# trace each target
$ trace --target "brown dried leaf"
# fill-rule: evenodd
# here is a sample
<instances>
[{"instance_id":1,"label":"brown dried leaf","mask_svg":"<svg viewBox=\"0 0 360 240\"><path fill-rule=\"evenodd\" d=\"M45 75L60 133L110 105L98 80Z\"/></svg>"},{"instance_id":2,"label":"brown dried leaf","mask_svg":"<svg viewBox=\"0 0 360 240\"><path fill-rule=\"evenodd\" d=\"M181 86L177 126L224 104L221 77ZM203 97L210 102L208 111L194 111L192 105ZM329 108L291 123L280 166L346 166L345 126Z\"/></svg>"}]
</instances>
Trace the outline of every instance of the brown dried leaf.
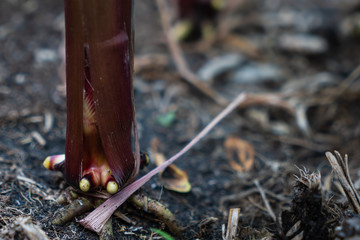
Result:
<instances>
[{"instance_id":1,"label":"brown dried leaf","mask_svg":"<svg viewBox=\"0 0 360 240\"><path fill-rule=\"evenodd\" d=\"M191 189L191 184L189 183L187 173L177 167L173 164L172 164L162 171L159 172L159 177L162 184L166 189L182 193L186 193L190 191ZM157 153L157 147L158 143L156 138L152 142L152 146L154 151L153 155L150 159L154 159L156 166L159 166L165 162L166 160L165 156L161 153Z\"/></svg>"},{"instance_id":2,"label":"brown dried leaf","mask_svg":"<svg viewBox=\"0 0 360 240\"><path fill-rule=\"evenodd\" d=\"M248 142L236 137L230 137L228 138L227 138L224 144L226 152L227 157L232 168L240 172L248 172L253 166L254 162L254 158L255 152L253 146ZM237 158L237 160L234 159Z\"/></svg>"},{"instance_id":3,"label":"brown dried leaf","mask_svg":"<svg viewBox=\"0 0 360 240\"><path fill-rule=\"evenodd\" d=\"M186 193L190 191L191 189L191 185L188 180L187 174L183 171L174 165L170 165L169 167L164 170L164 171L159 173L159 176L161 181L163 185L166 189L182 193Z\"/></svg>"}]
</instances>

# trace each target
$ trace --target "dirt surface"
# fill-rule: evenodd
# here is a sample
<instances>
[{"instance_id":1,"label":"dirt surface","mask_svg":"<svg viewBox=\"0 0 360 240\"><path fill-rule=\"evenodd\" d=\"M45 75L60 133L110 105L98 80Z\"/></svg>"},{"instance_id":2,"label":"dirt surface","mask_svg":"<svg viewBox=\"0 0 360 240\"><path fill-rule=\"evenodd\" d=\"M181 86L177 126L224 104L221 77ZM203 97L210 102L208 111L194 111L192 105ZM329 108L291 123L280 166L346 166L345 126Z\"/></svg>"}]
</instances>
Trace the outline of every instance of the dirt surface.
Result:
<instances>
[{"instance_id":1,"label":"dirt surface","mask_svg":"<svg viewBox=\"0 0 360 240\"><path fill-rule=\"evenodd\" d=\"M308 222L301 225L305 234L303 239L316 239L305 235L321 232L321 239L335 239L335 227L349 222L346 217L352 215L337 182L332 181L331 167L325 156L325 151L339 150L341 154L349 154L350 174L357 188L359 184L360 95L359 74L355 72L352 79L347 77L358 67L360 57L359 8L357 1L245 1L229 0L230 7L222 12L218 20L219 28L213 37L181 45L191 70L202 77L218 67L218 71L203 81L223 97L231 101L240 92L267 94L284 101L286 106L269 100L246 105L233 113L182 159L175 164L187 172L192 188L191 192L183 194L164 189L156 176L141 189L143 193L169 207L185 230L184 239L222 239L222 225L227 224L229 208L241 208L238 239L260 238L271 235L275 238L292 238L284 236L297 220ZM30 216L33 222L42 228L50 239L98 239L97 234L86 230L74 220L62 226L50 224L55 211L61 208L55 201L67 187L61 174L44 170L42 163L46 156L63 153L65 145L66 104L61 77L61 46L63 35L63 2L40 0L2 0L0 7L0 234L18 239L26 238L13 225L21 217ZM158 151L169 157L176 153L223 108L180 77L173 62L164 37L155 1L136 1L136 68L134 87L141 148L149 152L153 151L151 143L154 138L159 139ZM132 225L117 219L112 222L116 239L160 239L159 235L154 235L150 228L169 230L155 218L126 205L120 210L137 224ZM231 136L249 143L241 151L255 150L254 162L247 171L242 171L228 159L234 158L224 144ZM321 172L322 191L303 190L298 181L294 189L295 176L303 168ZM320 218L302 218L300 209L313 204L321 208ZM274 221L264 201L268 201L277 218L292 219L283 224ZM323 200L305 204L295 199L305 197ZM344 227L343 236L356 236L357 232ZM139 173L144 174L156 166L152 163ZM207 67L215 59L221 61ZM265 198L260 196L261 188L265 193ZM148 56L156 60L145 61Z\"/></svg>"}]
</instances>

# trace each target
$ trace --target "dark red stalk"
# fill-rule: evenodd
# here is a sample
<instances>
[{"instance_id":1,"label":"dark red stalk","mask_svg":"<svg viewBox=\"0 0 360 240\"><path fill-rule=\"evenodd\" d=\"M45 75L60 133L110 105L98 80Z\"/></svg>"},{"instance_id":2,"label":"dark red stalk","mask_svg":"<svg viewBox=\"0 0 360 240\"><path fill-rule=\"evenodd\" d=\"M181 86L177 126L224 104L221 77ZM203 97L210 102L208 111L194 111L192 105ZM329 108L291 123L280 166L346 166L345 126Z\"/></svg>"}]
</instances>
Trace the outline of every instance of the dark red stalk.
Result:
<instances>
[{"instance_id":1,"label":"dark red stalk","mask_svg":"<svg viewBox=\"0 0 360 240\"><path fill-rule=\"evenodd\" d=\"M93 93L97 124L106 157L116 181L122 185L131 177L135 168L135 161L131 146L131 139L132 125L134 121L134 113L132 81L132 29L131 25L132 1L128 0L123 1L117 0L84 0L85 14L85 19L89 48L89 58L91 81L93 89Z\"/></svg>"},{"instance_id":2,"label":"dark red stalk","mask_svg":"<svg viewBox=\"0 0 360 240\"><path fill-rule=\"evenodd\" d=\"M81 176L81 168L83 156L83 120L83 95L84 61L84 41L85 43L84 31L78 30L83 28L82 18L79 13L81 10L81 2L72 0L68 1L65 1L65 15L66 37L66 71L67 83L66 87L67 101L67 122L66 145L65 149L67 161L65 163L64 174L66 181L78 188Z\"/></svg>"},{"instance_id":3,"label":"dark red stalk","mask_svg":"<svg viewBox=\"0 0 360 240\"><path fill-rule=\"evenodd\" d=\"M67 105L68 109L65 164L63 155L48 157L43 164L46 168L56 170L63 170L68 183L77 188L89 190L99 187L107 187L110 182L123 189L105 202L81 222L84 226L95 231L100 231L103 225L116 209L132 194L152 177L172 163L194 146L201 139L220 121L247 98L243 93L239 96L184 148L166 162L131 184L138 172L140 161L140 156L135 117L132 80L133 58L133 35L132 18L133 0L65 0L66 35L67 93ZM131 148L132 129L134 129L135 147L135 158Z\"/></svg>"},{"instance_id":4,"label":"dark red stalk","mask_svg":"<svg viewBox=\"0 0 360 240\"><path fill-rule=\"evenodd\" d=\"M107 182L113 178L121 186L132 180L137 174L139 165L138 144L136 138L136 159L131 148L132 130L135 126L132 79L133 59L133 35L132 18L133 4L132 0L65 0L66 52L67 106L66 154L64 172L65 178L69 184L78 188L82 178L88 178L91 188L101 186L106 187Z\"/></svg>"}]
</instances>

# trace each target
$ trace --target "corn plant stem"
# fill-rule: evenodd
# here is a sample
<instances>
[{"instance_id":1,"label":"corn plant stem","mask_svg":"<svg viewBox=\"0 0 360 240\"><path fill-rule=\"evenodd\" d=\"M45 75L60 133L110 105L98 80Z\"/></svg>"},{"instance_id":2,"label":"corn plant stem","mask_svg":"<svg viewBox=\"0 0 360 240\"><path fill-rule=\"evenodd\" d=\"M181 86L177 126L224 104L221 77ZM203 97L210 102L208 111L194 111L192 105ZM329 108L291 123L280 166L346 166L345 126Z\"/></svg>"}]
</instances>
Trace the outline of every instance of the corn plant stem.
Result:
<instances>
[{"instance_id":1,"label":"corn plant stem","mask_svg":"<svg viewBox=\"0 0 360 240\"><path fill-rule=\"evenodd\" d=\"M193 147L197 143L204 137L223 119L246 100L246 94L242 93L234 100L219 114L192 140L181 150L176 154L164 163L151 171L136 181L129 185L109 199L102 204L85 218L80 220L80 224L89 229L96 232L100 232L102 228L105 223L111 216L119 206L125 202L131 195L148 181L155 175L167 167Z\"/></svg>"}]
</instances>

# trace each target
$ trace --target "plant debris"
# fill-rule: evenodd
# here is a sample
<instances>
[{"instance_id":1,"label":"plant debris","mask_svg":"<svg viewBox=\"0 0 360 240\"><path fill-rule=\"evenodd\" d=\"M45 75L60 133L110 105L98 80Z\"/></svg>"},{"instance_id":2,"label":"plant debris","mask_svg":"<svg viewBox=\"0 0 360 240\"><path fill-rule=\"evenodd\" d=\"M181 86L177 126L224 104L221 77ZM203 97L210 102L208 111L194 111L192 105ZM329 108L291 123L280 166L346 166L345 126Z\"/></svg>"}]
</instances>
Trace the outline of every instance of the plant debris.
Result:
<instances>
[{"instance_id":1,"label":"plant debris","mask_svg":"<svg viewBox=\"0 0 360 240\"><path fill-rule=\"evenodd\" d=\"M292 200L291 209L283 211L280 218L281 228L281 232L279 232L279 237L283 239L330 239L334 234L334 227L338 224L342 217L341 213L338 206L330 200L324 198L321 183L321 176L319 172L309 173L308 169L299 169L300 173L300 176L296 176L296 181L294 185L294 199Z\"/></svg>"},{"instance_id":2,"label":"plant debris","mask_svg":"<svg viewBox=\"0 0 360 240\"><path fill-rule=\"evenodd\" d=\"M45 232L37 225L33 223L31 217L18 217L11 223L10 223L5 227L1 229L0 234L0 238L4 240L16 239L33 240L49 240L49 239Z\"/></svg>"}]
</instances>

